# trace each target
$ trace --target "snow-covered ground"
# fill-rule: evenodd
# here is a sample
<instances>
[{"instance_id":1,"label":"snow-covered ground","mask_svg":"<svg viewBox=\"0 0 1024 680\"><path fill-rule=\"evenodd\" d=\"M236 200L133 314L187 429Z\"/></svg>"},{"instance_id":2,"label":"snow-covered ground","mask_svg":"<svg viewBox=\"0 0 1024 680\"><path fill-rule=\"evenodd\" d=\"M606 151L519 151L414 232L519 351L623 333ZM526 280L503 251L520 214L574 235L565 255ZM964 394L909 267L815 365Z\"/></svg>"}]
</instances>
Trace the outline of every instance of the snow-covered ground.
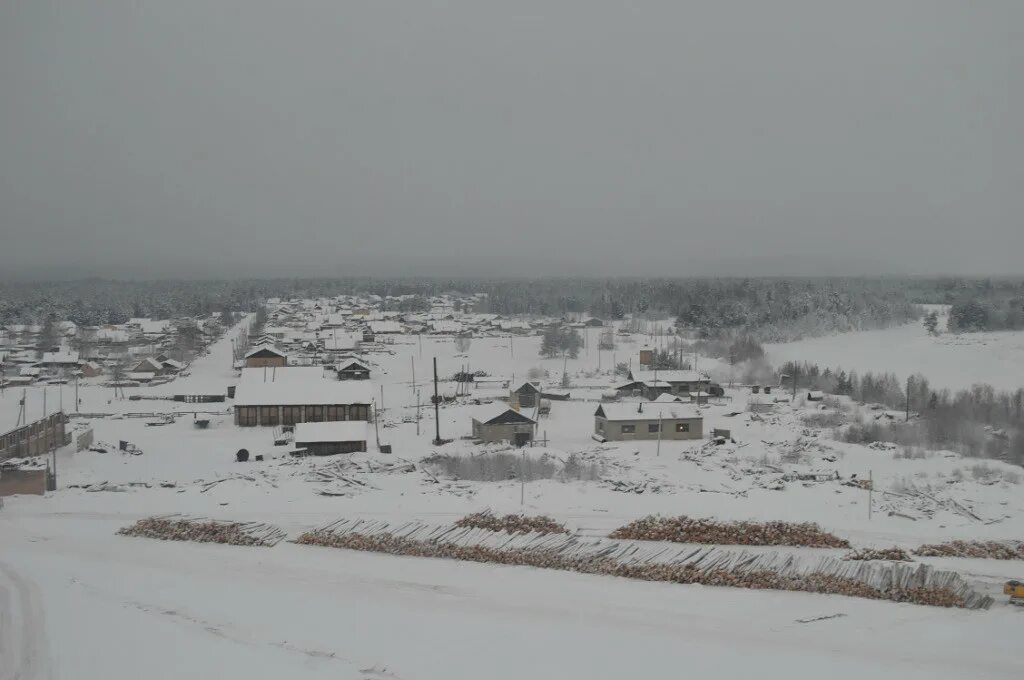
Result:
<instances>
[{"instance_id":1,"label":"snow-covered ground","mask_svg":"<svg viewBox=\"0 0 1024 680\"><path fill-rule=\"evenodd\" d=\"M1014 331L954 334L945 332L946 320L944 315L939 318L942 331L938 336L930 336L920 322L880 330L864 331L812 338L793 342L764 345L769 360L776 365L786 361L806 361L826 367L865 372L891 372L902 378L914 373L924 374L935 387L954 389L967 388L976 383L987 383L1001 390L1015 390L1024 387L1024 332ZM946 311L944 306L935 306L941 311Z\"/></svg>"},{"instance_id":2,"label":"snow-covered ground","mask_svg":"<svg viewBox=\"0 0 1024 680\"><path fill-rule=\"evenodd\" d=\"M445 523L479 509L552 515L573 530L597 536L648 513L739 519L814 521L858 546L911 546L952 538L1024 538L1024 514L1019 473L1005 464L970 461L938 452L921 459L897 458L894 452L838 443L800 421L815 404L781 404L773 415L751 416L743 390L730 391L729 400L704 408L705 428L729 428L737 443L714 447L706 441L599 444L590 439L597 399L616 379L598 371L595 330L588 350L568 363L573 401L556 402L537 428L547 445L526 450L527 456L579 456L602 467L601 481L434 481L419 461L436 451L472 456L481 449L457 438L470 434L470 400L502 397L504 389L480 390L440 409L442 436L457 440L441 449L433 448L433 409L424 407L417 435L413 365L422 403L428 402L428 365L437 356L442 377L464 367L522 380L530 368L543 367L557 384L564 361L538 359L539 338L478 338L461 357L450 339L403 337L366 356L375 363L373 389L385 395L380 438L395 449L391 455L369 452L347 458L364 487L329 496L317 493L332 484L311 480L312 472L336 465L334 458L294 461L273 445L270 429L234 427L226 405L114 399L112 389L80 384L81 412L120 414L74 421L93 426L97 442L131 441L143 454L59 451L59 491L46 497L9 497L0 513L0 678L350 677L355 678L575 678L762 675L768 677L1021 677L1024 659L1012 653L1022 612L1005 604L999 585L1020 574L1020 563L988 560L924 560L960 572L998 600L989 611L963 611L818 595L659 584L524 568L378 555L282 543L271 549L164 542L115 536L116 529L152 514L171 513L272 522L294 535L344 516ZM164 386L127 390L145 396L222 390L236 381L227 338L191 366L190 374ZM161 427L128 413L215 410L209 430L196 429L189 414ZM871 518L868 492L845 484L854 474L875 480ZM267 460L236 464L233 453L243 447ZM644 341L639 336L615 351L624 362ZM381 466L405 460L415 463L415 471L383 472ZM7 391L0 399L5 419L20 395ZM813 471L840 477L819 482L790 477ZM630 483L643 494L615 491L614 482ZM814 555L838 555L843 551L791 549ZM833 614L843 617L808 623L802 620ZM601 368L611 367L611 352L603 352ZM38 389L29 391L30 406L41 399Z\"/></svg>"}]
</instances>

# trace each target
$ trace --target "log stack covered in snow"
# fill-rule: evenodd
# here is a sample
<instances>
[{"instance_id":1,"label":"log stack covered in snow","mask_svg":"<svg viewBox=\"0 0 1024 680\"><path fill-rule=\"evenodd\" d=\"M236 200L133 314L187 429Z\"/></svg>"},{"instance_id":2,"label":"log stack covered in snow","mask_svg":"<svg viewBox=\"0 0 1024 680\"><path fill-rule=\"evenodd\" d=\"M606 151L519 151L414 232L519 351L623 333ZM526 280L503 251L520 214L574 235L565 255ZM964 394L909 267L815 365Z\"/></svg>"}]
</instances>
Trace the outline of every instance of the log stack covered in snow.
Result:
<instances>
[{"instance_id":1,"label":"log stack covered in snow","mask_svg":"<svg viewBox=\"0 0 1024 680\"><path fill-rule=\"evenodd\" d=\"M953 557L984 558L1005 560L1024 559L1024 542L1018 541L966 541L956 540L941 544L926 544L913 551L914 555L932 557Z\"/></svg>"},{"instance_id":2,"label":"log stack covered in snow","mask_svg":"<svg viewBox=\"0 0 1024 680\"><path fill-rule=\"evenodd\" d=\"M381 521L341 520L301 535L295 543L414 556L448 558L479 562L521 565L655 581L837 594L875 599L949 607L988 608L993 599L973 589L958 573L936 570L926 565L855 561L828 558L807 561L791 554L757 553L725 550L717 547L670 547L561 534L510 534L475 528L430 525L414 522L394 526Z\"/></svg>"},{"instance_id":3,"label":"log stack covered in snow","mask_svg":"<svg viewBox=\"0 0 1024 680\"><path fill-rule=\"evenodd\" d=\"M505 532L511 534L520 534L535 533L539 534L558 533L569 533L567 528L549 516L530 516L511 514L497 517L488 510L464 516L455 522L455 526L469 528L479 528L497 532Z\"/></svg>"},{"instance_id":4,"label":"log stack covered in snow","mask_svg":"<svg viewBox=\"0 0 1024 680\"><path fill-rule=\"evenodd\" d=\"M610 534L610 538L623 539L691 543L775 546L792 546L842 548L849 547L849 542L825 531L815 523L793 523L777 521L763 522L725 522L709 519L690 518L686 516L666 517L651 515L621 527Z\"/></svg>"},{"instance_id":5,"label":"log stack covered in snow","mask_svg":"<svg viewBox=\"0 0 1024 680\"><path fill-rule=\"evenodd\" d=\"M208 542L248 546L274 546L286 537L286 532L272 525L256 522L235 522L171 515L167 516L145 518L130 526L120 529L117 533L125 536L144 537L165 540Z\"/></svg>"}]
</instances>

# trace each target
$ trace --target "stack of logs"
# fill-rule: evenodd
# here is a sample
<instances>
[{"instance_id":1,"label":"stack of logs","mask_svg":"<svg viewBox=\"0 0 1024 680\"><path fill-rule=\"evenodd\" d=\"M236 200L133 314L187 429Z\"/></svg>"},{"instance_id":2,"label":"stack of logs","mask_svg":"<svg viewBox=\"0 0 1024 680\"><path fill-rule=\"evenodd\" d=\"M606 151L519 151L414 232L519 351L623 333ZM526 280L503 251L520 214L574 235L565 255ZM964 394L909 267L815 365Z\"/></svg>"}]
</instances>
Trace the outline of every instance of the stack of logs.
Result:
<instances>
[{"instance_id":1,"label":"stack of logs","mask_svg":"<svg viewBox=\"0 0 1024 680\"><path fill-rule=\"evenodd\" d=\"M651 515L616 529L609 538L656 541L668 541L685 543L792 546L839 548L847 548L851 545L846 540L824 531L816 523L792 523L779 521L761 522L724 522L708 519L698 519L682 516L672 518Z\"/></svg>"},{"instance_id":2,"label":"stack of logs","mask_svg":"<svg viewBox=\"0 0 1024 680\"><path fill-rule=\"evenodd\" d=\"M909 553L903 549L898 547L893 547L885 549L867 548L853 551L845 555L842 559L849 561L904 561L908 562L913 561Z\"/></svg>"},{"instance_id":3,"label":"stack of logs","mask_svg":"<svg viewBox=\"0 0 1024 680\"><path fill-rule=\"evenodd\" d=\"M486 510L465 516L455 522L455 526L479 528L497 532L505 532L511 534L519 534L536 533L540 534L559 533L570 533L567 528L550 517L541 515L537 516L530 516L511 514L499 517Z\"/></svg>"},{"instance_id":4,"label":"stack of logs","mask_svg":"<svg viewBox=\"0 0 1024 680\"><path fill-rule=\"evenodd\" d=\"M993 599L972 589L959 575L952 572L938 572L925 565L915 567L899 564L853 563L827 558L810 567L803 567L790 556L729 553L718 548L686 549L676 552L629 543L554 534L505 537L479 529L423 525L415 523L394 526L379 522L340 520L323 528L303 533L295 543L410 556L457 559L475 562L528 566L653 581L836 594L873 599L947 607L988 608Z\"/></svg>"},{"instance_id":5,"label":"stack of logs","mask_svg":"<svg viewBox=\"0 0 1024 680\"><path fill-rule=\"evenodd\" d=\"M957 557L999 559L1003 560L1024 559L1024 542L1018 541L969 541L956 540L945 543L923 545L913 551L914 555L932 557Z\"/></svg>"},{"instance_id":6,"label":"stack of logs","mask_svg":"<svg viewBox=\"0 0 1024 680\"><path fill-rule=\"evenodd\" d=\"M130 526L121 529L116 533L127 536L153 538L163 540L207 542L247 546L274 546L286 537L286 532L272 525L256 522L232 522L171 515L143 519Z\"/></svg>"}]
</instances>

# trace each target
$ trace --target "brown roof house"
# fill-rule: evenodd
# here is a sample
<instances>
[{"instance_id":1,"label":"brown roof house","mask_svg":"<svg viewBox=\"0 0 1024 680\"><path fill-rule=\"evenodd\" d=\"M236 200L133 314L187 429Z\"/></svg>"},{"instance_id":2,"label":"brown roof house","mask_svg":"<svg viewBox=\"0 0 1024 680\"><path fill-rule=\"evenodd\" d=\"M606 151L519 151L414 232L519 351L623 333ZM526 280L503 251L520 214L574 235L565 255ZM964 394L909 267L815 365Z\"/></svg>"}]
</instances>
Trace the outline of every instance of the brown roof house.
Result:
<instances>
[{"instance_id":1,"label":"brown roof house","mask_svg":"<svg viewBox=\"0 0 1024 680\"><path fill-rule=\"evenodd\" d=\"M269 345L260 345L250 350L245 356L245 366L250 368L269 367L285 367L287 364L287 355L274 347Z\"/></svg>"}]
</instances>

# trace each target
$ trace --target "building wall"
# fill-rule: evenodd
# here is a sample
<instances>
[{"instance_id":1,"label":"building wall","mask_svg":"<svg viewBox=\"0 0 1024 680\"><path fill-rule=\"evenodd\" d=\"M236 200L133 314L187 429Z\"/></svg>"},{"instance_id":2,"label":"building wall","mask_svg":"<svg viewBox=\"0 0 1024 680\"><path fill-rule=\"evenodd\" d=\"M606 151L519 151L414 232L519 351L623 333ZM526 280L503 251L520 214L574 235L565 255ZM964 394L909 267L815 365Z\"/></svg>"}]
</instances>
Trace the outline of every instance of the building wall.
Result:
<instances>
[{"instance_id":1,"label":"building wall","mask_svg":"<svg viewBox=\"0 0 1024 680\"><path fill-rule=\"evenodd\" d=\"M60 412L0 435L0 460L9 458L42 455L53 449L61 447L69 442L65 430L66 415Z\"/></svg>"},{"instance_id":2,"label":"building wall","mask_svg":"<svg viewBox=\"0 0 1024 680\"><path fill-rule=\"evenodd\" d=\"M656 425L658 421L645 420L631 421L627 420L617 421L609 421L599 417L595 417L595 432L610 441L637 440L656 440L660 437L658 432L650 432L648 426L652 424ZM661 421L662 430L660 439L665 440L690 440L703 438L703 418L677 418L675 419L665 419ZM675 427L679 423L689 424L689 432L678 432ZM634 427L634 432L623 432L624 425Z\"/></svg>"},{"instance_id":3,"label":"building wall","mask_svg":"<svg viewBox=\"0 0 1024 680\"><path fill-rule=\"evenodd\" d=\"M295 442L296 448L300 448L307 449L311 455L319 456L341 454L367 451L367 441L347 441L345 442Z\"/></svg>"},{"instance_id":4,"label":"building wall","mask_svg":"<svg viewBox=\"0 0 1024 680\"><path fill-rule=\"evenodd\" d=\"M254 368L267 367L284 367L287 365L287 361L286 357L251 357L246 360L246 367Z\"/></svg>"},{"instance_id":5,"label":"building wall","mask_svg":"<svg viewBox=\"0 0 1024 680\"><path fill-rule=\"evenodd\" d=\"M44 495L46 490L46 470L5 470L0 472L0 497L15 495Z\"/></svg>"},{"instance_id":6,"label":"building wall","mask_svg":"<svg viewBox=\"0 0 1024 680\"><path fill-rule=\"evenodd\" d=\"M484 442L496 443L505 441L514 442L516 434L524 434L529 435L528 442L533 440L534 425L527 423L512 423L485 425L474 419L473 422L473 437Z\"/></svg>"},{"instance_id":7,"label":"building wall","mask_svg":"<svg viewBox=\"0 0 1024 680\"><path fill-rule=\"evenodd\" d=\"M291 425L304 422L336 421L359 420L371 422L372 418L371 406L364 404L343 405L321 406L317 405L295 406L260 406L254 407L234 406L234 424L238 426L270 426ZM256 422L243 422L242 409L256 408L255 416ZM330 409L338 409L333 417Z\"/></svg>"}]
</instances>

